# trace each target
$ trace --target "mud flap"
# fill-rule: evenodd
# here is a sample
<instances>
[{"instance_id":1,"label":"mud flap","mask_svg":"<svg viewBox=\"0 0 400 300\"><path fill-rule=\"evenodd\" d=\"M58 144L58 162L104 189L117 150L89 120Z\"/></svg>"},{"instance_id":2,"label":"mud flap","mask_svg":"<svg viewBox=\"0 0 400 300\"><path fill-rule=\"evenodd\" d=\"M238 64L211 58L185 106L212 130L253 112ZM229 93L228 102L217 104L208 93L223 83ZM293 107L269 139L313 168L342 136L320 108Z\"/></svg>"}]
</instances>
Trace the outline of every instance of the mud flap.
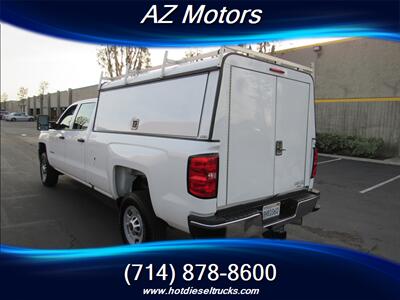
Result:
<instances>
[{"instance_id":1,"label":"mud flap","mask_svg":"<svg viewBox=\"0 0 400 300\"><path fill-rule=\"evenodd\" d=\"M262 219L260 214L260 217L255 217L244 221L231 224L226 226L226 237L231 238L250 238L248 237L258 238L262 237L263 229Z\"/></svg>"},{"instance_id":2,"label":"mud flap","mask_svg":"<svg viewBox=\"0 0 400 300\"><path fill-rule=\"evenodd\" d=\"M297 218L291 222L289 223L291 224L298 225L302 225L303 221L303 217L299 217L301 218Z\"/></svg>"}]
</instances>

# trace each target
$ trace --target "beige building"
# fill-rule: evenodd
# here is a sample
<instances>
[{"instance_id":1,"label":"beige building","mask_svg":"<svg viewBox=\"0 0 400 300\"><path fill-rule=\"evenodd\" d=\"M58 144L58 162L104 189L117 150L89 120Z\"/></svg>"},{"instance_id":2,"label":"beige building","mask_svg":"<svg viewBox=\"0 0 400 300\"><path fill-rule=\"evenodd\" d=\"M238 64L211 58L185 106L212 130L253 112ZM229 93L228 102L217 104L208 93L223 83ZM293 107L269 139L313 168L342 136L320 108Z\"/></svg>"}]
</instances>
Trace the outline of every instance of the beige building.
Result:
<instances>
[{"instance_id":1,"label":"beige building","mask_svg":"<svg viewBox=\"0 0 400 300\"><path fill-rule=\"evenodd\" d=\"M279 52L275 54L285 59L309 66L313 63L315 67L316 79L315 85L317 124L317 131L367 137L381 137L385 143L385 151L387 155L400 155L400 43L381 40L363 39L348 39L328 43L297 48Z\"/></svg>"}]
</instances>

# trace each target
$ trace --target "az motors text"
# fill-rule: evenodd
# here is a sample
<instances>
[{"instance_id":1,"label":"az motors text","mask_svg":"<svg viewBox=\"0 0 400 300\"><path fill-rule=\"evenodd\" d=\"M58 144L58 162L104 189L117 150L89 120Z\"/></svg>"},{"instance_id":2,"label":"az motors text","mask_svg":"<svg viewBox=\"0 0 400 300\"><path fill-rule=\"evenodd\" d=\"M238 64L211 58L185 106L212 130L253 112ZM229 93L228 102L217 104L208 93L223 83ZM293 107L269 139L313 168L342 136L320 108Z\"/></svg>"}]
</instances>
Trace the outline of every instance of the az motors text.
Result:
<instances>
[{"instance_id":1,"label":"az motors text","mask_svg":"<svg viewBox=\"0 0 400 300\"><path fill-rule=\"evenodd\" d=\"M194 9L193 5L188 5L183 16L181 23L185 24L200 23L211 24L215 23L224 24L224 23L228 24L243 23L256 24L261 21L262 9L247 9L243 10L235 9L228 9L226 6L219 10L215 9L207 9L205 4ZM157 24L170 24L174 23L173 16L180 5L169 4L161 6L152 5L143 18L140 23L151 22Z\"/></svg>"}]
</instances>

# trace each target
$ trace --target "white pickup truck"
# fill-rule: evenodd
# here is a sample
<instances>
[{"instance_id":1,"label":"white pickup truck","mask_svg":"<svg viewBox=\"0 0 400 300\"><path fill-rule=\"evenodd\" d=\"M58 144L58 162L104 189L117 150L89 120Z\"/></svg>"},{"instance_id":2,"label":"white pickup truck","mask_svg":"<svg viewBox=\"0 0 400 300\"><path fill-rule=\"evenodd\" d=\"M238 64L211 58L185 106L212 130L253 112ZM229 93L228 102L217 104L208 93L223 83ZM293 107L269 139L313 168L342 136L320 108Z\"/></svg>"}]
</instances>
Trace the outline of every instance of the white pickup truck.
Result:
<instances>
[{"instance_id":1,"label":"white pickup truck","mask_svg":"<svg viewBox=\"0 0 400 300\"><path fill-rule=\"evenodd\" d=\"M240 48L223 48L218 51L182 61L171 61L165 56L163 65L139 74L128 73L124 77L100 84L98 98L74 103L67 108L55 124L49 123L45 115L38 118L40 171L43 184L48 187L57 184L59 175L65 174L103 194L116 200L120 210L120 226L123 239L126 243L139 243L163 238L167 225L191 234L195 237L218 236L252 236L282 231L283 225L301 220L303 216L318 209L319 192L312 188L317 164L317 151L315 144L314 87L310 68Z\"/></svg>"}]
</instances>

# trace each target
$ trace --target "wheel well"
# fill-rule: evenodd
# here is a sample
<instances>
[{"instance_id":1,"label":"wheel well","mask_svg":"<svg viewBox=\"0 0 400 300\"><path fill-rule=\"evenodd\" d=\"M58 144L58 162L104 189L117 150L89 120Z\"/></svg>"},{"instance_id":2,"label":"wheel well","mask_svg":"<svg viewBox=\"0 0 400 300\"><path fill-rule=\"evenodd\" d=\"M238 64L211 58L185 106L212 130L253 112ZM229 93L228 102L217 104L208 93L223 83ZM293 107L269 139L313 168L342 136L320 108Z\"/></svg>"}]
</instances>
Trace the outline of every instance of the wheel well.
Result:
<instances>
[{"instance_id":1,"label":"wheel well","mask_svg":"<svg viewBox=\"0 0 400 300\"><path fill-rule=\"evenodd\" d=\"M117 202L119 206L123 197L128 193L140 190L148 190L148 181L146 175L142 172L138 170L121 166L115 166L115 185L118 198Z\"/></svg>"},{"instance_id":2,"label":"wheel well","mask_svg":"<svg viewBox=\"0 0 400 300\"><path fill-rule=\"evenodd\" d=\"M40 159L41 154L46 152L46 145L43 143L39 143L39 147L38 151L39 157Z\"/></svg>"}]
</instances>

